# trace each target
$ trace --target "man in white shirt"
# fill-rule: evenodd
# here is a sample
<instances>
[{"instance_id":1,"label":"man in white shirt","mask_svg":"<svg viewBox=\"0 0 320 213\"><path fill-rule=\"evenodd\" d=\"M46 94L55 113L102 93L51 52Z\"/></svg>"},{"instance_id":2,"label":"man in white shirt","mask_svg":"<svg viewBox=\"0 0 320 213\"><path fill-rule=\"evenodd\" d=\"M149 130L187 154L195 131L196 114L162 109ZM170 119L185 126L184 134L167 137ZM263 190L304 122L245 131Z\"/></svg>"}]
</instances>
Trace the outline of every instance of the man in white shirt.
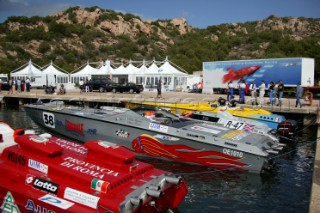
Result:
<instances>
[{"instance_id":1,"label":"man in white shirt","mask_svg":"<svg viewBox=\"0 0 320 213\"><path fill-rule=\"evenodd\" d=\"M257 87L256 86L255 81L251 81L253 82L251 83L249 88L251 93L251 97L252 105L258 104L257 103L257 92L256 94L257 90L256 92Z\"/></svg>"},{"instance_id":2,"label":"man in white shirt","mask_svg":"<svg viewBox=\"0 0 320 213\"><path fill-rule=\"evenodd\" d=\"M228 86L228 93L227 98L229 102L232 100L232 97L234 93L234 86L232 81L229 81Z\"/></svg>"},{"instance_id":3,"label":"man in white shirt","mask_svg":"<svg viewBox=\"0 0 320 213\"><path fill-rule=\"evenodd\" d=\"M264 80L262 80L260 85L259 88L259 104L261 107L264 103L265 88L266 88Z\"/></svg>"},{"instance_id":4,"label":"man in white shirt","mask_svg":"<svg viewBox=\"0 0 320 213\"><path fill-rule=\"evenodd\" d=\"M19 77L16 82L17 84L17 89L18 93L21 93L21 81Z\"/></svg>"}]
</instances>

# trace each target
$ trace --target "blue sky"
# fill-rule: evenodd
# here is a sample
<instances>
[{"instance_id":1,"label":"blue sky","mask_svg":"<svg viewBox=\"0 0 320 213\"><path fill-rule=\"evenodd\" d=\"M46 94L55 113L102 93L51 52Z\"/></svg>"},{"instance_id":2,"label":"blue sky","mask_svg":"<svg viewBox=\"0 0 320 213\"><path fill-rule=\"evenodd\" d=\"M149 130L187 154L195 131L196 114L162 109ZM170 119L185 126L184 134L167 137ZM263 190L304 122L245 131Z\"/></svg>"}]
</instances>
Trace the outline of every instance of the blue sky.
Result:
<instances>
[{"instance_id":1,"label":"blue sky","mask_svg":"<svg viewBox=\"0 0 320 213\"><path fill-rule=\"evenodd\" d=\"M183 17L188 21L189 25L199 28L205 28L209 26L225 23L243 23L249 21L255 21L264 19L272 15L283 17L284 16L314 18L320 18L320 0L62 0L0 0L0 23L4 22L9 16L34 16L32 15L44 16L76 6L85 7L98 6L104 9L108 9L126 13L131 13L139 16L144 20L170 19Z\"/></svg>"}]
</instances>

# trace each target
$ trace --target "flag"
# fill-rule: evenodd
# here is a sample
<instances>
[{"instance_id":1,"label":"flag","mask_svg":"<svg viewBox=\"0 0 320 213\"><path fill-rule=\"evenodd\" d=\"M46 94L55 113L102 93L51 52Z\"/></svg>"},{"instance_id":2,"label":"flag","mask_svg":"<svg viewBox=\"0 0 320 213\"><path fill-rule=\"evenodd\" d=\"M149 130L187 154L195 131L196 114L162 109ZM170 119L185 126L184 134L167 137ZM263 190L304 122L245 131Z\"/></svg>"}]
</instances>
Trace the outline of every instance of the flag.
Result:
<instances>
[{"instance_id":1,"label":"flag","mask_svg":"<svg viewBox=\"0 0 320 213\"><path fill-rule=\"evenodd\" d=\"M245 125L243 129L248 132L252 132L254 129L254 125L246 124Z\"/></svg>"},{"instance_id":2,"label":"flag","mask_svg":"<svg viewBox=\"0 0 320 213\"><path fill-rule=\"evenodd\" d=\"M91 183L91 188L96 190L102 192L106 193L107 191L107 189L110 183L108 183L108 182L96 179L93 179Z\"/></svg>"}]
</instances>

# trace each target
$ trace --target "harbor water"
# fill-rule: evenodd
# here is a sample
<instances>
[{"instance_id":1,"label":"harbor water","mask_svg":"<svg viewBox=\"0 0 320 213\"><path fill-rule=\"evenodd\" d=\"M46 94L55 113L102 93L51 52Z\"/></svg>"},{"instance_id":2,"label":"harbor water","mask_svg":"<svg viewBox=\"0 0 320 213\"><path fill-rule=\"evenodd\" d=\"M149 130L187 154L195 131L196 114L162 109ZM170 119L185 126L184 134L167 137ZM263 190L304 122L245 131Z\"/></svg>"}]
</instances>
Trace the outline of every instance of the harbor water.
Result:
<instances>
[{"instance_id":1,"label":"harbor water","mask_svg":"<svg viewBox=\"0 0 320 213\"><path fill-rule=\"evenodd\" d=\"M295 142L287 143L284 153L278 156L274 160L275 164L271 171L263 174L248 174L226 171L219 171L200 166L178 163L164 160L147 158L140 157L139 160L145 161L160 169L166 170L183 176L186 180L189 191L185 199L178 209L179 213L192 212L224 212L274 212L307 213L309 208L312 178L316 141L316 126L305 126L300 128ZM8 107L5 109L0 109L0 120L5 121L15 128L35 129L40 132L44 131L39 127L29 118L21 107Z\"/></svg>"}]
</instances>

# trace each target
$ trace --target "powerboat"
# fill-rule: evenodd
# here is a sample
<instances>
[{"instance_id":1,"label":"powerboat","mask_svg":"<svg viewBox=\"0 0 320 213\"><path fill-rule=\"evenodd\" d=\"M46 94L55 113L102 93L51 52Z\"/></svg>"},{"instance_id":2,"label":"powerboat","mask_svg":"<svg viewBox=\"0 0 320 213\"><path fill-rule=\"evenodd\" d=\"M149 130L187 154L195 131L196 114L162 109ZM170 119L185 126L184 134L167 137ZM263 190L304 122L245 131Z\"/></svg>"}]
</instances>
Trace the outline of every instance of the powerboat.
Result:
<instances>
[{"instance_id":1,"label":"powerboat","mask_svg":"<svg viewBox=\"0 0 320 213\"><path fill-rule=\"evenodd\" d=\"M187 194L187 187L184 179L162 170L156 169L151 165L137 160L135 154L126 148L104 140L94 140L88 141L84 145L53 136L47 133L39 134L28 134L22 129L14 129L4 122L0 122L0 167L2 174L0 178L0 204L1 212L40 212L44 213L65 212L82 212L127 213L171 212L177 208Z\"/></svg>"},{"instance_id":2,"label":"powerboat","mask_svg":"<svg viewBox=\"0 0 320 213\"><path fill-rule=\"evenodd\" d=\"M137 153L159 158L163 158L184 163L190 163L220 169L259 173L270 166L269 158L273 158L284 146L266 136L248 132L241 130L233 130L204 122L181 118L161 108L150 106L141 106L133 109L109 107L91 108L84 108L80 106L70 106L61 101L53 101L48 103L38 103L25 105L24 108L27 114L35 123L52 131L83 142L98 139L110 141L122 146L125 146Z\"/></svg>"},{"instance_id":3,"label":"powerboat","mask_svg":"<svg viewBox=\"0 0 320 213\"><path fill-rule=\"evenodd\" d=\"M237 107L222 106L217 103L208 102L190 103L179 103L157 102L150 102L134 103L126 103L129 108L135 107L138 105L156 106L164 108L170 110L172 113L183 116L190 113L194 111L217 113L220 111L227 111L232 115L236 117L246 118L264 123L271 129L277 129L280 123L286 120L284 116L276 114L274 114L269 111L259 108Z\"/></svg>"},{"instance_id":4,"label":"powerboat","mask_svg":"<svg viewBox=\"0 0 320 213\"><path fill-rule=\"evenodd\" d=\"M240 130L243 130L247 132L250 132L258 134L265 135L271 138L272 140L279 141L277 134L275 130L271 129L265 124L258 121L253 120L245 118L232 116L229 112L225 111L218 111L217 113L207 112L198 111L194 111L187 114L182 117L187 118L188 118L205 121L209 122L228 128Z\"/></svg>"}]
</instances>

